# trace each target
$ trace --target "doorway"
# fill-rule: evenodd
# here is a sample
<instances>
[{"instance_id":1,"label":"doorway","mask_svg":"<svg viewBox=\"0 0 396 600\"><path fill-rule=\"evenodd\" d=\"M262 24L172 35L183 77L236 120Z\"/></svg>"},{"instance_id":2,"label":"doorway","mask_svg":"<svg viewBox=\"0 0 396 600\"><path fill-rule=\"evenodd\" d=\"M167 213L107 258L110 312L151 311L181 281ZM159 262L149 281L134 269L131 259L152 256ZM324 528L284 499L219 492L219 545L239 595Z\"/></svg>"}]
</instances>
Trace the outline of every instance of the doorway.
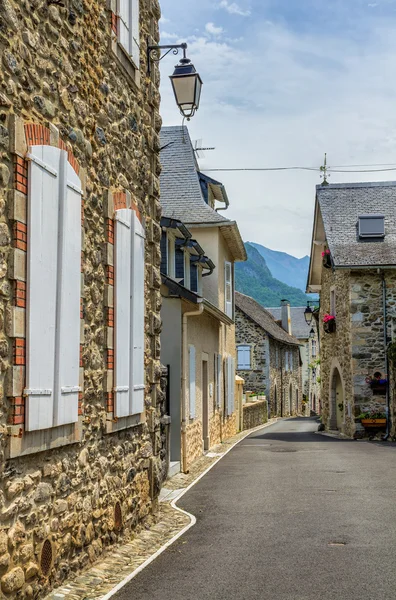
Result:
<instances>
[{"instance_id":1,"label":"doorway","mask_svg":"<svg viewBox=\"0 0 396 600\"><path fill-rule=\"evenodd\" d=\"M289 390L289 413L291 417L293 413L293 390L292 383L290 383Z\"/></svg>"},{"instance_id":2,"label":"doorway","mask_svg":"<svg viewBox=\"0 0 396 600\"><path fill-rule=\"evenodd\" d=\"M344 398L342 382L341 376L338 368L335 368L333 372L331 384L331 391L330 414L330 424L329 422L330 429L334 429L341 430L343 425L344 417Z\"/></svg>"},{"instance_id":3,"label":"doorway","mask_svg":"<svg viewBox=\"0 0 396 600\"><path fill-rule=\"evenodd\" d=\"M208 361L203 359L202 364L202 420L203 442L203 447L205 451L209 450L210 445L209 432L209 412L208 395L209 397L208 388Z\"/></svg>"}]
</instances>

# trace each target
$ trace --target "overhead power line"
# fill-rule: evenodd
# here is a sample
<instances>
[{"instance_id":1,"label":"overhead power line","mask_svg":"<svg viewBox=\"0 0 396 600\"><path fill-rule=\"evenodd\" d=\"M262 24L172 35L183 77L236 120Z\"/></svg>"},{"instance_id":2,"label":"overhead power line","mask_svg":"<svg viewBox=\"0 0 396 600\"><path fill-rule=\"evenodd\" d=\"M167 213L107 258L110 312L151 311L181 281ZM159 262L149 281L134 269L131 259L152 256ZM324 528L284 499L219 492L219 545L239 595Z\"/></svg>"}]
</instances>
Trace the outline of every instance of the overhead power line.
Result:
<instances>
[{"instance_id":1,"label":"overhead power line","mask_svg":"<svg viewBox=\"0 0 396 600\"><path fill-rule=\"evenodd\" d=\"M204 168L203 171L208 172L257 172L280 171L286 171L299 170L316 172L320 172L323 170L319 167L289 166L291 167L274 167L252 168ZM396 171L396 165L386 168L355 169L351 166L330 167L326 168L329 173L374 173ZM369 167L376 165L367 165Z\"/></svg>"}]
</instances>

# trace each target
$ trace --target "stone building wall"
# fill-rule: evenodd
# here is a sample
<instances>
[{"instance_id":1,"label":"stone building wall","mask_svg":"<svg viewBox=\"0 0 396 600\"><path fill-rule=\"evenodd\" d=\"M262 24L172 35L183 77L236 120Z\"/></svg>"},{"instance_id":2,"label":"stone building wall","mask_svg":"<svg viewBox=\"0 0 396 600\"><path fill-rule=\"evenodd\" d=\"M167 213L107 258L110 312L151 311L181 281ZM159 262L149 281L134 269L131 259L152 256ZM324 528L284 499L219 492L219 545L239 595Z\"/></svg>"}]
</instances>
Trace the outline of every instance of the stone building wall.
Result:
<instances>
[{"instance_id":1,"label":"stone building wall","mask_svg":"<svg viewBox=\"0 0 396 600\"><path fill-rule=\"evenodd\" d=\"M241 345L250 345L252 349L251 354L251 370L243 370L237 369L237 374L245 380L244 389L252 392L256 394L266 394L267 386L267 356L268 338L262 328L253 322L240 310L237 307L235 311L236 335L236 346Z\"/></svg>"},{"instance_id":2,"label":"stone building wall","mask_svg":"<svg viewBox=\"0 0 396 600\"><path fill-rule=\"evenodd\" d=\"M386 378L386 354L384 344L384 321L382 275L373 270L342 272L323 269L321 297L321 321L325 312L330 312L330 291L333 286L336 291L336 313L337 333L325 334L321 325L321 373L323 412L323 422L329 427L337 425L342 432L350 436L360 436L365 433L356 418L363 412L374 410L386 412L386 395L373 391L367 381L379 372L382 378ZM392 271L385 271L387 304L388 342L392 340L392 331L396 314L396 277ZM338 416L338 422L329 420L332 415L331 402L332 379L335 368L339 370L342 381L342 398L337 397L335 409L339 411L339 404L344 403L344 408ZM392 399L394 392L392 386L390 392Z\"/></svg>"},{"instance_id":3,"label":"stone building wall","mask_svg":"<svg viewBox=\"0 0 396 600\"><path fill-rule=\"evenodd\" d=\"M336 369L339 373L342 384L342 391L345 408L343 416L339 415L339 421L345 421L341 428L343 432L352 435L355 429L354 418L353 380L351 358L351 330L350 307L350 273L346 271L333 271L322 267L322 279L320 317L319 321L321 346L321 388L322 422L327 428L336 427L335 418L333 424L330 420L331 414L330 406L331 402L331 382ZM330 294L333 287L336 291L336 333L325 333L323 326L323 316L330 313Z\"/></svg>"},{"instance_id":4,"label":"stone building wall","mask_svg":"<svg viewBox=\"0 0 396 600\"><path fill-rule=\"evenodd\" d=\"M302 409L303 388L302 385L302 370L300 364L299 347L286 345L273 339L269 339L270 367L270 388L267 392L267 402L269 402L271 416L286 416L300 414ZM293 370L286 371L285 355L286 351L293 353ZM291 406L290 403L290 386L292 391Z\"/></svg>"},{"instance_id":5,"label":"stone building wall","mask_svg":"<svg viewBox=\"0 0 396 600\"><path fill-rule=\"evenodd\" d=\"M262 400L264 401L260 401L249 403L243 404L243 430L251 429L260 425L267 423L268 419L268 409L267 400Z\"/></svg>"},{"instance_id":6,"label":"stone building wall","mask_svg":"<svg viewBox=\"0 0 396 600\"><path fill-rule=\"evenodd\" d=\"M0 75L0 396L1 400L0 571L1 592L9 597L37 597L96 559L108 546L128 537L136 524L153 510L166 467L164 404L159 357L160 307L160 228L158 136L160 128L158 83L136 73L116 41L117 22L114 3L103 0L65 0L64 4L40 0L0 0L0 40L2 64ZM26 196L29 182L26 154L29 144L49 144L68 151L69 162L81 179L83 190L83 218L81 378L78 424L37 437L24 431L25 333L27 224L26 219ZM136 210L145 222L146 238L145 262L146 336L145 363L146 377L145 414L141 423L114 419L112 388L114 362L113 329L114 310L113 219L117 201ZM141 3L141 73L146 73L144 49L147 37L158 41L159 6L157 0L145 0Z\"/></svg>"}]
</instances>

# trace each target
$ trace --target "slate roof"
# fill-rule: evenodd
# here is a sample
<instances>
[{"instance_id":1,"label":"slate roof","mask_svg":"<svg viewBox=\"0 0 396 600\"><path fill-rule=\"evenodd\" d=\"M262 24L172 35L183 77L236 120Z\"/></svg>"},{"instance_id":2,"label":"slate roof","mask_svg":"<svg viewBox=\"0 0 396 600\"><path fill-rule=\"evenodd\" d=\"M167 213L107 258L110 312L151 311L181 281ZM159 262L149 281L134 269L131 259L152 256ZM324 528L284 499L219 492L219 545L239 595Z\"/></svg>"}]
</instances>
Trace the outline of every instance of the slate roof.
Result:
<instances>
[{"instance_id":1,"label":"slate roof","mask_svg":"<svg viewBox=\"0 0 396 600\"><path fill-rule=\"evenodd\" d=\"M161 203L164 216L178 219L189 225L195 224L212 223L224 224L231 223L231 221L215 211L204 200L199 179L198 169L191 141L187 127L174 126L170 127L163 127L161 131L161 156L162 171L160 179L161 193Z\"/></svg>"},{"instance_id":2,"label":"slate roof","mask_svg":"<svg viewBox=\"0 0 396 600\"><path fill-rule=\"evenodd\" d=\"M272 314L252 298L236 291L235 296L235 305L240 310L264 330L269 336L278 341L287 344L300 346L299 340L295 337L290 335L281 327L277 324Z\"/></svg>"},{"instance_id":3,"label":"slate roof","mask_svg":"<svg viewBox=\"0 0 396 600\"><path fill-rule=\"evenodd\" d=\"M326 237L335 267L396 265L396 182L375 182L369 183L334 184L326 186L317 186L317 198L323 221ZM357 229L358 217L365 214L383 214L385 218L385 239L376 241L359 239Z\"/></svg>"},{"instance_id":4,"label":"slate roof","mask_svg":"<svg viewBox=\"0 0 396 600\"><path fill-rule=\"evenodd\" d=\"M291 321L292 335L299 339L308 339L310 331L314 324L308 325L305 320L304 313L306 309L306 306L302 307L290 307L291 315ZM269 308L267 309L276 320L281 320L281 307L274 308Z\"/></svg>"}]
</instances>

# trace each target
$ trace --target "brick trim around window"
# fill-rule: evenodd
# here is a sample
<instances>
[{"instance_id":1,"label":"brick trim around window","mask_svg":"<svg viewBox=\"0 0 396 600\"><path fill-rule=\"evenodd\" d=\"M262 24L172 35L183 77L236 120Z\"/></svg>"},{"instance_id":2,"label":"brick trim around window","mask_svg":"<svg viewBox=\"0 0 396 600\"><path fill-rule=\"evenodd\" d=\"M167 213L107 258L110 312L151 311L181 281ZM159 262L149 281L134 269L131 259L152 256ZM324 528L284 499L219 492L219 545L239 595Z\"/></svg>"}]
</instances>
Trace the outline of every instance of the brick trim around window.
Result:
<instances>
[{"instance_id":1,"label":"brick trim around window","mask_svg":"<svg viewBox=\"0 0 396 600\"><path fill-rule=\"evenodd\" d=\"M68 152L68 161L77 174L80 175L80 165L67 145L60 139L58 130L52 125L48 127L42 124L24 123L22 119L16 117L13 124L14 130L14 137L17 142L12 149L14 182L12 192L10 217L12 225L12 241L10 277L13 281L13 294L11 328L8 336L13 339L13 349L12 364L7 382L6 393L10 407L8 418L9 425L17 427L17 431L12 433L13 437L22 437L24 433L23 428L25 421L25 400L24 395L26 371L26 314L27 240L28 158L26 158L26 150L35 145L52 145ZM79 415L83 416L83 391L79 395ZM80 314L82 336L84 331L83 310L83 300L81 297L81 310ZM81 339L80 352L80 368L82 365L82 359L83 339ZM81 368L80 381L83 390L83 373ZM84 215L84 207L82 201L82 227ZM82 255L81 272L83 272L83 257Z\"/></svg>"}]
</instances>

